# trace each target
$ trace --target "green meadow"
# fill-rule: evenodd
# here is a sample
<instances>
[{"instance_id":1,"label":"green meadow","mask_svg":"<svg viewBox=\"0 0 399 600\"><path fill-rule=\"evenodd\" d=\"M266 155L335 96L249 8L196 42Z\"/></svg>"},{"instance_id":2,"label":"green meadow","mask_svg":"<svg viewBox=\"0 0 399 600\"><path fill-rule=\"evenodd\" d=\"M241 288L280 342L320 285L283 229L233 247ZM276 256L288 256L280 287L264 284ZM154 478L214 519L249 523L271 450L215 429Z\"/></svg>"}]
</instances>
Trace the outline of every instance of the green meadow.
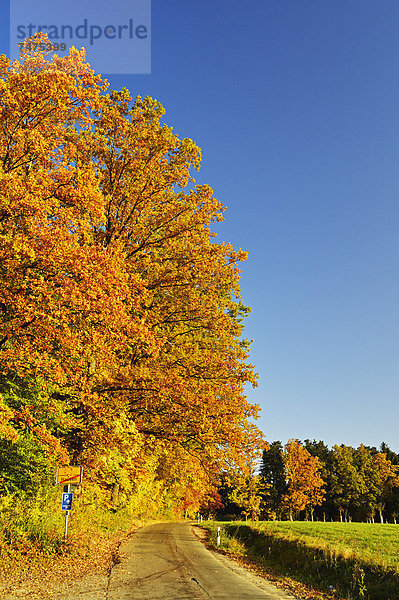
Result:
<instances>
[{"instance_id":1,"label":"green meadow","mask_svg":"<svg viewBox=\"0 0 399 600\"><path fill-rule=\"evenodd\" d=\"M289 522L262 522L253 527L259 531L272 534L283 538L299 540L310 547L322 548L341 556L357 558L370 564L395 568L399 568L399 525L381 524L353 523Z\"/></svg>"},{"instance_id":2,"label":"green meadow","mask_svg":"<svg viewBox=\"0 0 399 600\"><path fill-rule=\"evenodd\" d=\"M221 550L256 564L265 572L271 575L285 577L309 586L313 589L327 592L340 599L399 600L399 525L353 523L287 522L235 522L213 523L206 526L211 530L211 544L215 543L217 526L221 525Z\"/></svg>"}]
</instances>

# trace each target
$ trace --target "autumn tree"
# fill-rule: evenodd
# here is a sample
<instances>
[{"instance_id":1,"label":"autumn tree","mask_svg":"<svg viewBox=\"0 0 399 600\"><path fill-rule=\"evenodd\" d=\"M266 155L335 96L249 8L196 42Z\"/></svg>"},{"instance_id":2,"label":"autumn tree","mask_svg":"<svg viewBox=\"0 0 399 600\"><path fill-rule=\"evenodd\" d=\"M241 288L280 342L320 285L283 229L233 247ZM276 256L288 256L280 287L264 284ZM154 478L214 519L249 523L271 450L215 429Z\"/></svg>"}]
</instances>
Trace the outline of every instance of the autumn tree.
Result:
<instances>
[{"instance_id":1,"label":"autumn tree","mask_svg":"<svg viewBox=\"0 0 399 600\"><path fill-rule=\"evenodd\" d=\"M91 383L95 363L105 374L116 367L118 355L132 337L150 347L150 332L144 331L140 316L130 314L133 306L139 307L140 285L136 289L136 295L131 295L133 276L128 287L122 255L115 250L108 252L98 246L93 235L93 227L102 222L104 201L98 184L94 165L84 159L79 150L79 141L92 126L91 114L99 102L99 95L104 86L99 77L94 76L82 53L72 49L67 57L46 60L43 54L23 51L20 62L9 63L5 56L1 57L0 134L0 259L1 297L0 366L3 384L0 390L9 407L9 426L14 428L19 443L31 437L52 451L55 459L66 460L66 450L75 461L84 450L83 437L93 456L96 445L99 453L109 444L108 428L116 415L116 410L93 392ZM24 392L27 385L38 388L38 396L46 396L46 402L31 401ZM52 427L50 416L61 412L65 427ZM100 450L100 437L105 441Z\"/></svg>"},{"instance_id":2,"label":"autumn tree","mask_svg":"<svg viewBox=\"0 0 399 600\"><path fill-rule=\"evenodd\" d=\"M224 445L229 446L243 442L242 432L247 418L255 415L254 408L247 404L243 392L243 381L254 381L250 369L243 363L248 354L245 345L238 341L242 328L238 316L243 309L232 297L238 294L238 262L246 257L242 252L234 252L230 246L213 242L209 228L212 222L220 220L222 207L212 196L212 190L207 186L199 186L187 193L182 190L191 179L190 168L200 168L200 151L190 139L179 140L171 129L160 123L165 110L154 100L137 98L130 109L131 98L125 90L104 97L92 141L93 160L97 166L101 190L107 199L105 226L96 230L97 242L106 248L121 247L125 257L125 265L129 272L141 274L145 300L142 304L143 320L154 336L161 350L154 356L133 344L123 358L123 363L112 381L99 382L96 391L120 398L128 406L141 432L145 435L181 443L195 453L212 452Z\"/></svg>"},{"instance_id":3,"label":"autumn tree","mask_svg":"<svg viewBox=\"0 0 399 600\"><path fill-rule=\"evenodd\" d=\"M264 486L262 478L254 470L250 470L247 474L237 474L231 479L230 484L229 501L236 505L247 521L249 516L252 520L257 520L260 514L261 508L262 493Z\"/></svg>"},{"instance_id":4,"label":"autumn tree","mask_svg":"<svg viewBox=\"0 0 399 600\"><path fill-rule=\"evenodd\" d=\"M294 514L309 508L312 520L314 508L322 503L324 495L323 487L324 483L320 474L321 466L318 458L312 456L296 438L288 441L284 448L284 458L286 477L288 487L288 491L283 498L284 505L288 511L291 521Z\"/></svg>"},{"instance_id":5,"label":"autumn tree","mask_svg":"<svg viewBox=\"0 0 399 600\"><path fill-rule=\"evenodd\" d=\"M383 513L387 502L392 497L393 489L399 487L398 467L392 464L383 453L377 453L374 457L374 462L375 468L374 473L376 480L377 493L376 496L376 508L379 513L381 523L384 523Z\"/></svg>"},{"instance_id":6,"label":"autumn tree","mask_svg":"<svg viewBox=\"0 0 399 600\"><path fill-rule=\"evenodd\" d=\"M261 446L261 434L251 421L259 410L248 402L243 389L247 383L257 385L252 366L248 364L248 342L242 339L242 320L249 310L242 302L239 287L240 265L247 255L213 239L212 224L221 220L224 207L215 199L209 185L196 186L191 172L200 168L201 152L191 139L180 139L162 121L165 111L153 98L132 98L126 89L105 93L107 84L92 72L83 52L72 49L65 58L32 50L33 44L26 45L19 60L11 63L3 55L0 62L0 309L0 367L4 380L41 382L49 414L61 410L66 428L54 427L38 406L19 395L17 404L3 394L0 425L12 444L21 433L14 425L23 413L30 434L43 437L48 447L57 447L58 456L67 451L70 460L83 462L89 473L95 471L105 486L130 494L131 482L153 452L159 462L164 452L175 457L176 465L193 464L192 504L201 502L200 494L209 494L220 470L246 464ZM45 41L45 36L36 34L35 41Z\"/></svg>"}]
</instances>

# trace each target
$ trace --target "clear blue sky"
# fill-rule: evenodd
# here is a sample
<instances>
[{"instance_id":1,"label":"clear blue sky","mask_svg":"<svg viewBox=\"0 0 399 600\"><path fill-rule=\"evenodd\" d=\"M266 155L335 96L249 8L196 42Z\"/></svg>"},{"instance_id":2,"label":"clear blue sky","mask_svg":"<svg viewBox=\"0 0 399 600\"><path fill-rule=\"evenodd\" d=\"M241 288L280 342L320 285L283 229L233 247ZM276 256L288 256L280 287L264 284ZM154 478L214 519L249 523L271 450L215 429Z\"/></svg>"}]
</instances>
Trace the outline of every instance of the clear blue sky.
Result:
<instances>
[{"instance_id":1,"label":"clear blue sky","mask_svg":"<svg viewBox=\"0 0 399 600\"><path fill-rule=\"evenodd\" d=\"M242 279L243 298L252 308L245 335L254 339L252 359L259 374L259 388L247 391L251 401L262 405L259 425L269 441L294 437L323 439L329 446L335 443L379 445L383 440L398 452L399 328L399 5L398 1L251 0L247 2L217 0L152 0L152 74L109 76L112 88L128 87L133 94L150 95L163 103L167 111L165 120L181 137L191 137L202 148L204 160L198 181L211 184L217 198L227 205L226 220L218 229L219 237L249 251ZM3 51L8 50L3 22Z\"/></svg>"}]
</instances>

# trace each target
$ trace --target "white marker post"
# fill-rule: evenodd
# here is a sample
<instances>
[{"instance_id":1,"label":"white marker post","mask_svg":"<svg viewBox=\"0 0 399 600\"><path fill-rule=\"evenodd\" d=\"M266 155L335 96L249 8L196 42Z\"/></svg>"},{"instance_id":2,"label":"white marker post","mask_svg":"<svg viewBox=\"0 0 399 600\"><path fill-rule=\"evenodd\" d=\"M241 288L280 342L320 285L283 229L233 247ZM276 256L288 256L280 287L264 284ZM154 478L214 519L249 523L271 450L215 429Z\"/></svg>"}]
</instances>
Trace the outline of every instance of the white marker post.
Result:
<instances>
[{"instance_id":1,"label":"white marker post","mask_svg":"<svg viewBox=\"0 0 399 600\"><path fill-rule=\"evenodd\" d=\"M65 516L65 524L64 541L66 541L67 540L68 524L69 511L66 511Z\"/></svg>"},{"instance_id":2,"label":"white marker post","mask_svg":"<svg viewBox=\"0 0 399 600\"><path fill-rule=\"evenodd\" d=\"M217 535L217 546L220 546L220 526L218 526Z\"/></svg>"}]
</instances>

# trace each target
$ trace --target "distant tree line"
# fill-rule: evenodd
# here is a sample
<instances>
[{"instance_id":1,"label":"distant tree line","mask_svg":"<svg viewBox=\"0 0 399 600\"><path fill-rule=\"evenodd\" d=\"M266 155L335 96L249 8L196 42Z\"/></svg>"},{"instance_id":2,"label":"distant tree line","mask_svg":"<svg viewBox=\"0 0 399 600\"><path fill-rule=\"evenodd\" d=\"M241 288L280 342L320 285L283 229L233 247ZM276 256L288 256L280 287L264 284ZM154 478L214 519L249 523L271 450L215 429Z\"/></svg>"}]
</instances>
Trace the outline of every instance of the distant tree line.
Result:
<instances>
[{"instance_id":1,"label":"distant tree line","mask_svg":"<svg viewBox=\"0 0 399 600\"><path fill-rule=\"evenodd\" d=\"M223 480L220 493L224 506L224 515L283 520L288 519L336 521L375 521L396 523L399 516L399 455L390 449L386 443L382 443L379 449L361 444L357 449L346 445L335 445L330 449L323 441L306 440L302 443L298 440L291 440L283 447L280 441L274 441L263 452L260 467L249 477Z\"/></svg>"}]
</instances>

